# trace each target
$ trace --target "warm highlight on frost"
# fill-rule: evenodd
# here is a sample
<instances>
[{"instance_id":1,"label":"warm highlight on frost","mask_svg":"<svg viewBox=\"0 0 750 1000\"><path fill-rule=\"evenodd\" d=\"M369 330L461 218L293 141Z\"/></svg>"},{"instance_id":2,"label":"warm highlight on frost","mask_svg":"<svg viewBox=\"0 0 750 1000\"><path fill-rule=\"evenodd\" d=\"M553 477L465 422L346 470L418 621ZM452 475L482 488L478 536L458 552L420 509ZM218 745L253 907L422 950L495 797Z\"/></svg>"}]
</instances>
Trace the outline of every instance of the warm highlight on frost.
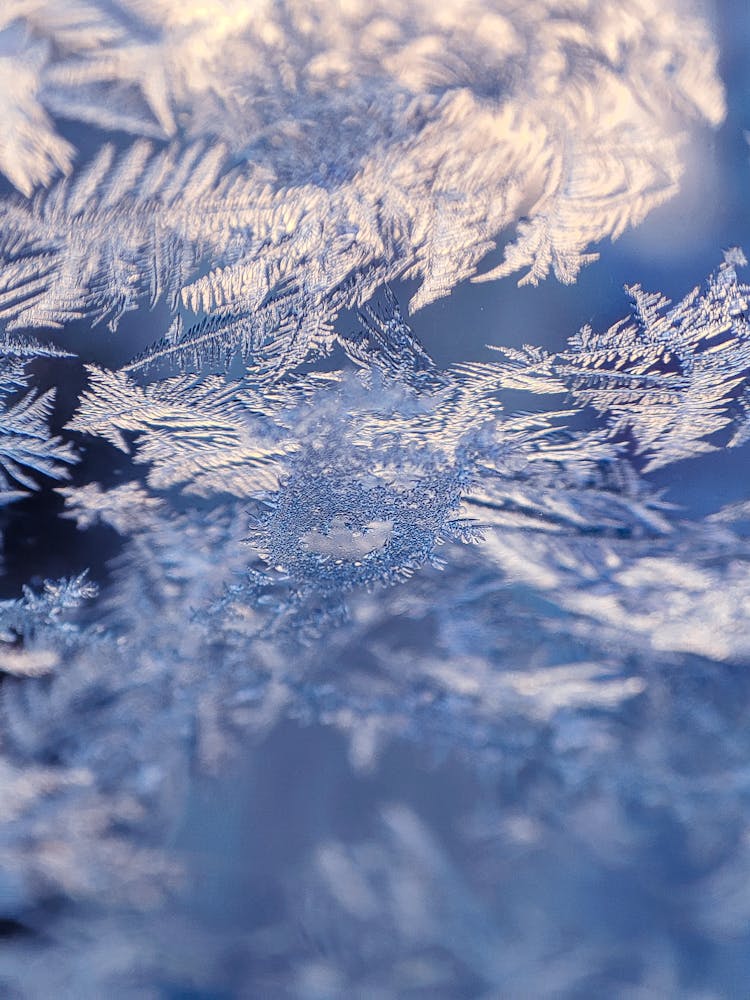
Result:
<instances>
[{"instance_id":1,"label":"warm highlight on frost","mask_svg":"<svg viewBox=\"0 0 750 1000\"><path fill-rule=\"evenodd\" d=\"M5 282L14 290L2 314L22 325L64 325L81 314L115 323L122 312L164 296L191 311L214 317L188 332L171 331L167 346L178 361L241 344L246 351L261 348L282 328L293 328L294 340L319 341L340 309L366 300L379 283L400 276L420 279L412 310L445 295L460 281L474 275L504 229L516 227L503 264L479 276L480 281L524 270L523 281L536 282L553 270L561 281L572 282L599 240L618 236L678 190L684 132L695 123L718 125L724 116L723 90L716 74L716 51L706 28L676 0L599 2L479 0L434 4L214 1L207 4L121 0L59 5L48 0L15 0L0 13L0 81L5 81L0 167L32 203L11 198L0 205ZM54 115L154 139L154 149L140 142L117 156L106 146L91 165L77 166L73 148L54 132ZM28 277L28 258L44 260L44 280ZM44 194L59 169L72 177ZM209 275L198 278L200 261L208 261Z\"/></svg>"}]
</instances>

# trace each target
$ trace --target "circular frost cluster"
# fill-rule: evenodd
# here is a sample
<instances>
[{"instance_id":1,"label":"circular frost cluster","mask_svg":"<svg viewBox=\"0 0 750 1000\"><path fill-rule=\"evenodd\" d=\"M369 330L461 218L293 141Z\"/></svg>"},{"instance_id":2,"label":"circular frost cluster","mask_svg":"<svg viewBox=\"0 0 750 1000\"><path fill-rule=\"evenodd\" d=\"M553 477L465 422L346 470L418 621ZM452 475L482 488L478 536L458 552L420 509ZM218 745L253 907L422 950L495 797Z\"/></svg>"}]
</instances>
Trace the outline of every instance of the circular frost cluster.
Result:
<instances>
[{"instance_id":1,"label":"circular frost cluster","mask_svg":"<svg viewBox=\"0 0 750 1000\"><path fill-rule=\"evenodd\" d=\"M268 563L308 590L335 591L402 579L433 557L435 548L450 531L450 522L461 500L462 474L455 468L445 470L423 469L405 485L392 483L370 472L362 460L330 464L330 455L324 457L306 452L299 455L292 472L263 514L253 524L250 538Z\"/></svg>"}]
</instances>

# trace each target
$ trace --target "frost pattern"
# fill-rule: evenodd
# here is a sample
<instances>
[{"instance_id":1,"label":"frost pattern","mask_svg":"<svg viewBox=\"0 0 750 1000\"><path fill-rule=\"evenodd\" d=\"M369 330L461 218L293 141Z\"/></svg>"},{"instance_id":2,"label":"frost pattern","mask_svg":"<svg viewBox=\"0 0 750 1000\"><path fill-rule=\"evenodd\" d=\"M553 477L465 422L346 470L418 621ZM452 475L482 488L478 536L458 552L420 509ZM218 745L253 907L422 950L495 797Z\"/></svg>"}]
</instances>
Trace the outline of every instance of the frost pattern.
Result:
<instances>
[{"instance_id":1,"label":"frost pattern","mask_svg":"<svg viewBox=\"0 0 750 1000\"><path fill-rule=\"evenodd\" d=\"M743 441L746 422L745 384L750 363L750 328L748 324L748 286L737 282L736 267L747 263L741 251L735 249L726 253L725 261L702 295L697 287L672 309L668 299L635 286L628 289L633 305L631 322L621 321L600 335L585 327L570 342L570 350L554 358L510 354L518 363L544 378L549 370L570 388L573 401L579 407L591 407L606 419L612 436L620 438L632 437L636 454L645 458L645 471L716 449L711 439L735 445ZM725 432L734 429L731 439Z\"/></svg>"},{"instance_id":2,"label":"frost pattern","mask_svg":"<svg viewBox=\"0 0 750 1000\"><path fill-rule=\"evenodd\" d=\"M66 474L80 453L111 456L113 477L91 480L89 463L51 497L80 532L118 548L95 586L87 574L32 583L0 603L0 931L0 994L124 997L191 991L281 997L554 995L707 996L673 931L676 916L722 986L748 936L747 852L750 593L746 500L693 521L659 494L651 474L699 454L744 446L750 429L748 293L734 249L713 276L678 304L632 286L632 315L599 334L585 327L558 351L500 349L495 359L440 369L414 335L387 282L416 278L415 310L469 278L574 279L597 242L635 224L677 189L685 129L720 122L725 110L709 34L679 3L468 0L449 5L287 3L12 0L0 14L0 83L5 93L0 168L17 190L0 201L0 354L0 500L13 500ZM303 775L326 795L343 770L375 785L392 749L438 803L444 779L484 788L479 809L457 808L444 839L412 805L381 796L367 833L333 828L301 844L250 925L216 936L183 912L194 858L174 847L199 774L219 776L252 740L273 756L277 732L318 733ZM162 302L172 316L164 339L119 369L88 363L74 414L62 418L34 380L74 361L26 332L102 321L114 330L125 312ZM583 914L624 879L639 922L592 927L562 904L576 890ZM62 118L128 134L81 157L60 131ZM517 230L500 266L477 273L503 228ZM680 855L673 871L659 863L665 841ZM335 744L336 767L313 755Z\"/></svg>"},{"instance_id":3,"label":"frost pattern","mask_svg":"<svg viewBox=\"0 0 750 1000\"><path fill-rule=\"evenodd\" d=\"M174 889L175 861L156 850L182 802L191 760L215 772L248 733L259 739L287 718L301 719L343 734L353 767L372 770L392 740L459 749L489 772L524 756L551 731L561 750L556 809L570 810L592 768L638 768L643 796L678 782L668 761L617 722L624 705L635 703L651 727L658 718L676 657L694 657L688 675L707 678L717 663L744 663L750 657L746 542L734 526L745 509L731 509L700 525L686 521L648 486L623 448L623 427L631 431L631 457L645 467L676 461L711 435L728 445L727 421L697 407L677 446L664 412L682 413L689 395L717 382L716 358L735 375L722 384L729 410L742 395L747 344L746 287L737 281L733 252L706 286L672 309L638 292L634 321L617 323L606 339L585 330L558 356L528 348L493 362L438 370L407 328L392 297L349 337L350 368L326 373L289 373L282 381L250 371L240 378L178 376L142 385L131 375L94 368L71 427L98 436L148 466L146 480L105 488L95 483L62 488L67 512L83 531L104 524L125 538L102 601L105 615L93 628L60 618L60 609L91 595L83 579L4 605L9 643L3 651L2 752L8 787L23 792L23 822L4 826L4 893L18 912L51 893L96 901L105 893L139 907ZM590 407L600 426L576 431L564 429L571 411L507 414L502 405L505 390L548 393ZM695 785L678 794L671 820L689 830L702 794L728 823L732 807L722 788L745 786L730 759L722 783ZM330 918L343 928L351 915L342 849L323 847L300 882L324 877L336 897ZM459 942L456 960L481 962L474 972L497 989L509 979L504 959L488 960ZM547 814L534 797L517 808L540 842L553 835ZM415 925L415 947L448 945L448 923ZM49 832L76 840L64 863L47 852ZM384 934L393 919L368 906L354 914ZM605 810L618 823L622 802L594 799L584 809ZM696 933L714 936L711 909L695 918ZM657 723L670 740L685 721L668 717ZM438 860L430 878L452 886L447 868ZM655 395L657 434L646 419L649 394ZM20 776L54 757L31 786ZM365 988L352 969L341 991ZM684 367L675 372L664 360L665 345ZM375 672L366 680L356 665L365 655ZM718 739L719 717L701 722Z\"/></svg>"},{"instance_id":4,"label":"frost pattern","mask_svg":"<svg viewBox=\"0 0 750 1000\"><path fill-rule=\"evenodd\" d=\"M747 305L749 288L736 279L740 253L731 252L703 292L697 288L671 310L663 297L632 288L633 316L599 335L584 327L557 356L529 347L521 351L503 350L499 362L462 364L439 372L408 328L391 294L379 313L369 310L360 333L338 338L357 372L291 373L281 379L249 369L242 378L178 376L139 386L134 375L91 368L89 388L68 428L101 437L149 467L147 482L154 490L180 489L202 497L225 494L258 502L251 537L268 564L321 587L329 572L337 587L405 574L432 557L435 547L449 537L471 537L482 524L558 532L561 528L614 531L627 527L657 533L667 530L664 509L625 459L625 448L644 472L739 441L747 420L744 404L750 345ZM534 414L506 414L501 394L508 389L569 399L574 409ZM576 435L564 429L567 416L590 409L600 426Z\"/></svg>"},{"instance_id":5,"label":"frost pattern","mask_svg":"<svg viewBox=\"0 0 750 1000\"><path fill-rule=\"evenodd\" d=\"M410 308L425 306L475 272L503 229L518 226L503 264L480 276L482 281L526 268L525 281L537 282L552 269L561 281L572 282L598 241L616 236L676 192L681 172L680 147L691 120L717 125L725 114L714 49L705 28L676 2L665 9L647 0L570 5L551 0L519 5L502 0L467 0L438 11L428 2L403 10L387 2L332 7L329 2L248 5L240 0L217 0L188 11L182 3L144 4L137 0L59 5L43 0L16 0L4 14L8 144L2 165L25 196L41 183L49 187L31 200L9 197L0 204L4 236L0 251L13 297L1 310L11 326L64 326L80 315L116 325L123 312L162 298L183 308L153 356L190 364L219 352L281 350L293 366L308 350L326 350L332 323L342 308L361 305L383 281L404 277L421 281ZM72 172L72 147L56 137L44 108L55 114L134 133L138 138L121 153L105 144L84 168ZM49 186L56 166L71 176Z\"/></svg>"},{"instance_id":6,"label":"frost pattern","mask_svg":"<svg viewBox=\"0 0 750 1000\"><path fill-rule=\"evenodd\" d=\"M25 366L31 359L43 357L65 357L65 353L52 347L46 347L32 340L5 336L0 341L0 363L2 370L0 377L0 505L23 497L26 490L37 490L39 485L38 474L59 480L68 478L66 466L76 462L76 456L71 444L50 433L49 420L54 402L54 389L41 394L27 390L28 382Z\"/></svg>"}]
</instances>

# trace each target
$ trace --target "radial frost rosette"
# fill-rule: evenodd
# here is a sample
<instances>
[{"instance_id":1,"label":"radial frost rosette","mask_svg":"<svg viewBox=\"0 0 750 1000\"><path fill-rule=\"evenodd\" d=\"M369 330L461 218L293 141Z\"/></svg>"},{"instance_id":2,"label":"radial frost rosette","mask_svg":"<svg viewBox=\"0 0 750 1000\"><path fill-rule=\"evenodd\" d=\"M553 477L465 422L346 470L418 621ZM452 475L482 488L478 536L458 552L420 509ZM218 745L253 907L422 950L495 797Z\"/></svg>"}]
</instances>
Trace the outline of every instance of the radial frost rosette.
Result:
<instances>
[{"instance_id":1,"label":"radial frost rosette","mask_svg":"<svg viewBox=\"0 0 750 1000\"><path fill-rule=\"evenodd\" d=\"M249 539L257 548L266 562L306 591L329 593L403 580L422 564L435 561L435 549L452 531L452 519L459 506L466 473L455 467L441 469L429 464L418 468L387 464L365 449L330 448L330 439L298 454L288 477L252 524Z\"/></svg>"}]
</instances>

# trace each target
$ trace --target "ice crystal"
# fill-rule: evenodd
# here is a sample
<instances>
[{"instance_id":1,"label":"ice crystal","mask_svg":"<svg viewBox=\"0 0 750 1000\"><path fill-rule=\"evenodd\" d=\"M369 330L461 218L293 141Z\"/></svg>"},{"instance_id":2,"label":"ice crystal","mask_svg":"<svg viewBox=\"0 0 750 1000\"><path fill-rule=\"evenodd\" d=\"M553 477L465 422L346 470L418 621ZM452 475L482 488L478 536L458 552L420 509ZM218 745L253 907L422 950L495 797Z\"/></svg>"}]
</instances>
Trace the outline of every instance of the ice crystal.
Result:
<instances>
[{"instance_id":1,"label":"ice crystal","mask_svg":"<svg viewBox=\"0 0 750 1000\"><path fill-rule=\"evenodd\" d=\"M750 326L748 322L748 286L738 281L735 267L746 263L740 251L731 251L703 294L697 288L673 308L663 296L645 293L638 285L628 289L633 301L634 324L620 323L602 335L595 335L586 327L571 343L572 351L561 358L564 373L572 382L574 400L607 415L613 434L633 434L638 452L647 458L647 469L712 450L710 439L742 418L738 405L750 366Z\"/></svg>"},{"instance_id":2,"label":"ice crystal","mask_svg":"<svg viewBox=\"0 0 750 1000\"><path fill-rule=\"evenodd\" d=\"M28 387L28 378L25 367L26 363L34 358L64 356L64 352L39 344L32 340L5 336L0 342L0 478L0 503L7 503L24 496L24 490L37 490L40 484L34 473L55 479L66 479L68 475L66 467L77 460L71 444L50 433L49 420L54 403L54 389L41 394L32 390L24 392Z\"/></svg>"},{"instance_id":3,"label":"ice crystal","mask_svg":"<svg viewBox=\"0 0 750 1000\"><path fill-rule=\"evenodd\" d=\"M715 274L678 303L631 285L631 316L598 333L586 325L565 344L498 348L492 359L439 366L414 333L393 289L414 280L412 311L450 293L459 282L525 272L521 282L573 281L602 239L615 238L678 190L686 130L723 120L723 95L708 29L679 1L462 0L451 5L220 0L189 6L172 0L12 0L0 14L0 83L4 96L0 169L17 190L0 198L0 502L43 488L35 503L95 558L92 572L44 580L11 545L14 594L0 601L0 931L18 932L0 959L2 995L143 996L151 990L322 998L368 995L703 996L674 932L676 898L684 937L713 957L722 989L728 938L747 939L747 847L750 612L748 501L737 497L700 519L663 497L654 472L745 444L750 429L750 288L737 277L745 256L730 249ZM196 855L179 851L181 818L200 808L196 775L220 775L253 741L286 760L303 731L315 734L284 794L248 798L284 812L282 826L296 845L269 876L260 850L246 849L221 897L253 895L252 925L214 935L180 912ZM76 324L117 326L125 313L158 305L168 330L154 345L69 361L63 349L30 338L28 329L55 330L55 343L84 343ZM627 881L633 926L590 920L592 907L617 880ZM336 781L370 789L362 814L341 823L330 808ZM295 823L292 790L309 786L315 822ZM502 263L480 274L483 258L514 228ZM665 842L679 854L679 873L660 863ZM430 825L445 801L451 817L439 836ZM50 489L82 455L73 483ZM233 777L227 824L241 798ZM57 537L38 542L54 560Z\"/></svg>"},{"instance_id":4,"label":"ice crystal","mask_svg":"<svg viewBox=\"0 0 750 1000\"><path fill-rule=\"evenodd\" d=\"M4 658L4 752L15 766L54 757L86 782L97 819L87 827L93 838L122 827L125 808L136 840L152 827L173 775L188 767L187 731L205 767L216 768L239 732L264 733L286 715L316 719L347 734L356 766L373 767L381 745L396 737L485 750L488 767L496 758L508 720L523 720L529 731L650 696L652 657L690 654L717 662L747 658L743 543L728 516L691 527L637 474L621 438L626 426L651 464L675 462L728 424L696 408L689 427L678 421L687 397L715 385L722 414L744 391L746 327L735 252L701 292L667 312L661 298L638 295L636 323L622 322L600 337L585 329L557 356L530 347L493 361L438 370L406 325L391 294L380 308L366 310L361 331L339 336L350 367L325 373L291 371L282 378L250 368L243 376L179 376L146 383L136 374L93 367L71 428L89 438L97 436L149 467L145 483L64 487L66 510L83 531L104 523L125 537L105 601L108 632L63 625L65 656L56 634L25 624L36 614L46 623L87 586L74 583L7 605L9 642ZM22 864L14 846L13 865L25 878L24 900L35 899L34 878L55 892L96 893L72 859L57 875L34 852ZM566 430L571 410L508 414L502 406L507 389L588 405L601 426ZM380 624L398 618L420 634L438 628L429 658L407 644L392 648ZM378 666L376 705L346 664L365 650ZM74 792L56 801L50 821L67 830L80 800ZM659 416L657 433L648 434L648 399L675 413L672 424ZM445 565L438 616L430 564ZM61 741L70 712L76 712L82 735ZM367 591L403 580L420 568L414 587ZM158 859L148 851L139 872L151 879ZM326 649L308 641L317 629L329 632ZM500 622L529 621L522 635ZM468 555L458 542L483 540ZM629 650L627 665L610 651ZM345 598L349 617L334 616ZM115 786L128 798L106 799ZM128 854L126 870L142 863Z\"/></svg>"},{"instance_id":5,"label":"ice crystal","mask_svg":"<svg viewBox=\"0 0 750 1000\"><path fill-rule=\"evenodd\" d=\"M340 581L345 563L357 577L368 578L382 558L398 573L420 565L446 533L461 532L466 517L484 524L611 531L639 525L646 531L663 532L666 523L657 497L650 495L620 455L628 441L651 469L718 446L718 433L743 420L741 400L748 364L748 327L743 305L749 290L739 282L730 255L702 294L697 289L669 312L664 299L633 290L636 323L622 321L601 335L584 328L560 354L505 350L502 360L438 371L406 325L392 296L378 313L368 312L362 332L337 338L360 372L360 379L339 371L262 379L251 369L241 378L179 376L141 386L127 373L90 369L90 385L69 428L100 436L127 452L149 466L148 483L158 491L176 486L200 496L226 493L261 503L252 538L269 562L320 583L329 571ZM602 425L586 433L565 431L566 411L532 414L503 414L502 393L507 389L571 398L576 408L591 407ZM431 526L420 542L420 523Z\"/></svg>"},{"instance_id":6,"label":"ice crystal","mask_svg":"<svg viewBox=\"0 0 750 1000\"><path fill-rule=\"evenodd\" d=\"M292 2L247 10L244 3L219 1L189 13L179 4L144 5L134 0L73 5L65 15L49 2L18 0L4 13L11 143L4 164L23 193L51 180L56 165L70 173L73 149L57 138L42 109L144 136L170 136L171 144L153 149L142 137L121 153L105 144L87 166L28 201L8 197L0 206L6 241L0 253L18 293L2 312L15 325L64 326L80 315L116 323L123 312L164 296L173 306L181 295L186 311L152 355L186 363L239 347L247 354L272 343L295 355L326 343L335 316L345 307L361 305L382 281L401 276L421 279L411 307L426 305L475 272L503 228L518 223L518 240L506 249L506 263L482 276L482 280L529 267L526 280L537 281L552 268L562 281L572 281L594 244L634 224L678 189L683 128L691 118L718 124L725 111L711 43L703 26L675 4L664 11L644 0L570 7L551 0L524 5L472 0L437 14L428 3L406 13L383 1L369 9ZM31 145L24 155L11 153L27 137Z\"/></svg>"}]
</instances>

